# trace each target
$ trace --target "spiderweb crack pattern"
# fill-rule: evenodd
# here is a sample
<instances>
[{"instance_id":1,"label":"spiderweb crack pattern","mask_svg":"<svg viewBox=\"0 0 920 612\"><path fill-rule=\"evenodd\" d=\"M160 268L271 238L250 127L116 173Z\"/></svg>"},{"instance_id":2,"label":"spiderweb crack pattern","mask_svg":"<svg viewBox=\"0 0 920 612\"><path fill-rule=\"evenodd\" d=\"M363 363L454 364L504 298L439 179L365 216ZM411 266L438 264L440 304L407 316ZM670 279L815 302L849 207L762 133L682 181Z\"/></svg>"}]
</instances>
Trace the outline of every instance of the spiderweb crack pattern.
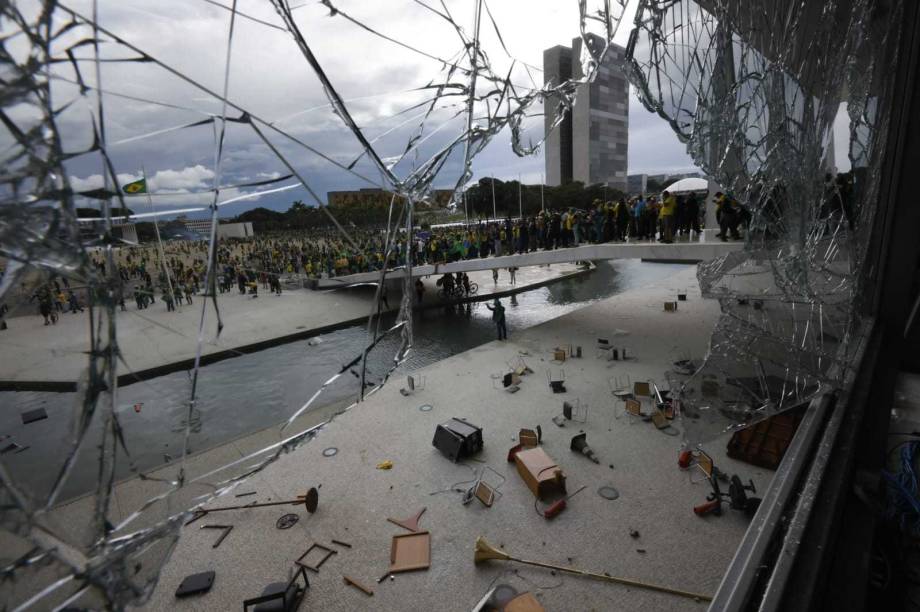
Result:
<instances>
[{"instance_id":1,"label":"spiderweb crack pattern","mask_svg":"<svg viewBox=\"0 0 920 612\"><path fill-rule=\"evenodd\" d=\"M862 319L858 298L875 209L888 115L884 107L890 95L882 68L898 45L895 24L900 2L880 3L871 0L810 2L735 2L723 0L641 0L627 51L629 77L645 107L666 119L699 167L743 206L748 219L744 250L699 265L698 276L704 296L719 298L722 312L702 367L689 379L673 376L672 388L681 399L688 443L698 444L804 403L823 390L845 387L858 349ZM832 126L841 102L848 103L852 180L836 182L825 176L825 159L832 142Z\"/></svg>"},{"instance_id":2,"label":"spiderweb crack pattern","mask_svg":"<svg viewBox=\"0 0 920 612\"><path fill-rule=\"evenodd\" d=\"M363 398L371 360L385 350L387 365L366 391L373 394L406 358L412 347L410 240L415 206L427 201L436 180L454 185L454 202L472 176L472 160L507 127L515 154L532 155L543 141L527 137L527 126L541 122L544 102L570 110L580 86L592 80L623 16L625 0L578 0L584 77L539 86L532 75L539 69L513 57L486 0L458 3L406 2L422 18L446 26L453 35L453 55L424 51L420 43L387 33L342 1L322 0L332 29L353 29L433 64L435 73L420 86L397 92L411 100L384 117L383 127L367 122L360 100L345 98L329 65L340 59L318 54L299 14L310 6L283 1L202 0L182 5L193 17L201 9L224 15L228 27L217 52L185 67L166 48L153 52L142 30L157 15L158 5L79 0L39 0L0 4L0 157L0 254L6 261L0 288L1 300L34 269L86 286L93 297L88 306L90 336L70 436L59 449L63 458L49 493L30 491L0 458L0 534L10 545L0 578L4 601L21 609L83 603L120 609L147 600L192 508L226 492L315 436L320 426L298 431L295 420L344 374L360 366ZM219 241L217 223L219 208L252 196L303 189L356 251L361 248L319 197L303 156L352 180L393 192L384 240L387 260L397 265L380 273L364 351L347 360L279 427L278 441L219 467L195 474L190 457L192 436L207 428L198 409L203 345L219 338L224 328L216 286ZM191 193L199 202L182 211L208 213L210 224L204 283L207 300L202 299L187 401L173 432L180 438L174 471L152 475L138 468L118 413L118 367L130 370L119 349L117 331L118 306L123 297L114 254L121 245L113 229L125 219L131 197L123 191L121 174L151 146L182 147L193 140L211 147L211 185ZM327 103L274 119L242 93L248 80L237 46L245 37L269 37L285 39L289 56L298 56ZM92 517L65 521L54 510L79 458L93 456L97 477L92 493ZM287 126L319 108L345 130L353 147L350 151L324 151L307 132ZM271 153L277 172L268 180L234 176L227 160L256 145ZM116 509L113 488L123 465L155 494L133 508ZM380 301L382 286L393 273L403 280L403 298L394 324L381 330ZM128 108L156 109L178 120L126 134L121 123ZM101 206L101 237L86 242L75 209L86 200ZM101 185L75 189L68 168L79 162L99 167ZM185 97L127 82L126 75L160 79L182 88ZM152 212L131 214L132 219L158 218L152 201L171 194L146 194ZM24 595L16 584L41 585Z\"/></svg>"}]
</instances>

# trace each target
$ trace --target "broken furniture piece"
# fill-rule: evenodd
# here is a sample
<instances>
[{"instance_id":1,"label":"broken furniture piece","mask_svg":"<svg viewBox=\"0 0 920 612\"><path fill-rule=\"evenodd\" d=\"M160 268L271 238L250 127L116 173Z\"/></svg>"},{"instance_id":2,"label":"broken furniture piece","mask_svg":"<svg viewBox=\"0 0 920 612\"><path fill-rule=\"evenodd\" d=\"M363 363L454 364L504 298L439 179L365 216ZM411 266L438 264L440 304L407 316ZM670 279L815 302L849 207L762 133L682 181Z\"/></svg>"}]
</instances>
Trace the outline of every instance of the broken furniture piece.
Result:
<instances>
[{"instance_id":1,"label":"broken furniture piece","mask_svg":"<svg viewBox=\"0 0 920 612\"><path fill-rule=\"evenodd\" d=\"M309 569L315 573L319 573L319 569L331 556L336 555L338 551L327 547L321 544L314 542L294 563L302 568ZM318 550L325 553L315 565L309 565L305 559L314 550Z\"/></svg>"},{"instance_id":2,"label":"broken furniture piece","mask_svg":"<svg viewBox=\"0 0 920 612\"><path fill-rule=\"evenodd\" d=\"M520 450L513 456L518 472L534 496L541 499L553 494L562 494L566 493L565 484L565 475L556 462L540 447Z\"/></svg>"},{"instance_id":3,"label":"broken furniture piece","mask_svg":"<svg viewBox=\"0 0 920 612\"><path fill-rule=\"evenodd\" d=\"M474 498L478 499L485 507L491 507L498 496L501 496L499 489L505 482L506 478L488 465L484 465L479 472L471 487L464 494L462 502L465 505L469 504ZM487 470L500 480L492 483L485 480Z\"/></svg>"},{"instance_id":4,"label":"broken furniture piece","mask_svg":"<svg viewBox=\"0 0 920 612\"><path fill-rule=\"evenodd\" d=\"M318 506L318 488L312 487L303 495L298 495L297 499L284 501L273 502L253 503L245 505L241 505L212 508L200 508L194 511L192 518L185 523L186 526L213 512L249 509L253 508L286 505L303 505L310 514L314 513Z\"/></svg>"},{"instance_id":5,"label":"broken furniture piece","mask_svg":"<svg viewBox=\"0 0 920 612\"><path fill-rule=\"evenodd\" d=\"M415 377L411 375L407 375L407 388L400 388L400 393L404 396L410 396L417 390L423 390L425 387L426 381L425 377L421 376Z\"/></svg>"},{"instance_id":6,"label":"broken furniture piece","mask_svg":"<svg viewBox=\"0 0 920 612\"><path fill-rule=\"evenodd\" d=\"M635 381L633 384L633 395L636 397L652 397L651 385L651 381Z\"/></svg>"},{"instance_id":7,"label":"broken furniture piece","mask_svg":"<svg viewBox=\"0 0 920 612\"><path fill-rule=\"evenodd\" d=\"M392 523L404 528L411 532L419 532L419 522L421 517L428 508L424 507L414 515L405 520L401 520L388 517L387 520Z\"/></svg>"},{"instance_id":8,"label":"broken furniture piece","mask_svg":"<svg viewBox=\"0 0 920 612\"><path fill-rule=\"evenodd\" d=\"M354 579L346 575L343 575L343 580L346 585L352 586L358 589L364 593L369 596L373 596L374 593L373 590Z\"/></svg>"},{"instance_id":9,"label":"broken furniture piece","mask_svg":"<svg viewBox=\"0 0 920 612\"><path fill-rule=\"evenodd\" d=\"M632 424L635 418L642 419L645 415L641 410L641 402L631 397L625 400L622 414L628 415L630 424ZM617 418L622 415L617 415Z\"/></svg>"},{"instance_id":10,"label":"broken furniture piece","mask_svg":"<svg viewBox=\"0 0 920 612\"><path fill-rule=\"evenodd\" d=\"M729 508L743 512L748 518L752 518L759 507L761 499L756 497L749 496L746 492L757 493L752 479L746 486L737 474L730 477L729 493L723 493L720 488L718 474L714 474L708 478L713 490L707 497L707 502L693 508L694 513L698 516L705 516L709 514L721 516L722 512L722 505L727 498L729 502Z\"/></svg>"},{"instance_id":11,"label":"broken furniture piece","mask_svg":"<svg viewBox=\"0 0 920 612\"><path fill-rule=\"evenodd\" d=\"M585 456L593 462L599 465L599 460L593 450L588 444L586 440L586 433L583 432L573 437L570 443L570 450L583 454Z\"/></svg>"},{"instance_id":12,"label":"broken furniture piece","mask_svg":"<svg viewBox=\"0 0 920 612\"><path fill-rule=\"evenodd\" d=\"M512 372L521 377L533 373L533 370L527 365L522 356L518 356L506 362Z\"/></svg>"},{"instance_id":13,"label":"broken furniture piece","mask_svg":"<svg viewBox=\"0 0 920 612\"><path fill-rule=\"evenodd\" d=\"M392 539L389 574L426 569L430 568L430 534L427 530L418 532L394 535Z\"/></svg>"},{"instance_id":14,"label":"broken furniture piece","mask_svg":"<svg viewBox=\"0 0 920 612\"><path fill-rule=\"evenodd\" d=\"M483 446L482 429L460 418L453 418L448 421L437 426L432 443L439 451L452 461L456 462L460 459L470 456L480 451Z\"/></svg>"},{"instance_id":15,"label":"broken furniture piece","mask_svg":"<svg viewBox=\"0 0 920 612\"><path fill-rule=\"evenodd\" d=\"M202 525L199 529L219 529L223 530L221 534L213 544L211 548L217 548L233 529L233 525Z\"/></svg>"},{"instance_id":16,"label":"broken furniture piece","mask_svg":"<svg viewBox=\"0 0 920 612\"><path fill-rule=\"evenodd\" d=\"M610 360L613 347L608 339L602 338L598 338L596 348L596 357L604 357Z\"/></svg>"},{"instance_id":17,"label":"broken furniture piece","mask_svg":"<svg viewBox=\"0 0 920 612\"><path fill-rule=\"evenodd\" d=\"M580 398L577 398L574 406L567 401L563 402L563 417L567 420L572 420L579 423L586 423L588 416L588 406L581 403Z\"/></svg>"},{"instance_id":18,"label":"broken furniture piece","mask_svg":"<svg viewBox=\"0 0 920 612\"><path fill-rule=\"evenodd\" d=\"M215 576L215 571L208 571L206 572L198 573L187 576L182 580L175 593L175 597L180 598L207 592L211 589Z\"/></svg>"},{"instance_id":19,"label":"broken furniture piece","mask_svg":"<svg viewBox=\"0 0 920 612\"><path fill-rule=\"evenodd\" d=\"M244 612L250 610L250 606L255 606L251 612L294 612L299 606L306 591L310 586L304 567L299 567L288 582L278 582L267 585L259 596L243 601ZM298 581L299 577L303 579L302 586Z\"/></svg>"},{"instance_id":20,"label":"broken furniture piece","mask_svg":"<svg viewBox=\"0 0 920 612\"><path fill-rule=\"evenodd\" d=\"M479 564L491 560L511 561L587 577L603 581L661 592L701 601L712 601L711 596L663 586L632 579L623 578L576 569L568 566L562 566L536 561L522 559L514 557L504 551L493 546L481 536L476 539L474 551L474 564Z\"/></svg>"},{"instance_id":21,"label":"broken furniture piece","mask_svg":"<svg viewBox=\"0 0 920 612\"><path fill-rule=\"evenodd\" d=\"M519 430L518 440L523 447L533 447L539 445L542 440L542 429L538 424L536 431L529 429L523 428Z\"/></svg>"},{"instance_id":22,"label":"broken furniture piece","mask_svg":"<svg viewBox=\"0 0 920 612\"><path fill-rule=\"evenodd\" d=\"M560 368L556 374L551 369L547 369L546 374L548 383L553 393L563 393L567 391L564 384L565 378L565 374L564 370Z\"/></svg>"},{"instance_id":23,"label":"broken furniture piece","mask_svg":"<svg viewBox=\"0 0 920 612\"><path fill-rule=\"evenodd\" d=\"M42 408L35 409L23 412L21 414L22 423L25 425L42 420L47 419L48 417L46 411Z\"/></svg>"}]
</instances>

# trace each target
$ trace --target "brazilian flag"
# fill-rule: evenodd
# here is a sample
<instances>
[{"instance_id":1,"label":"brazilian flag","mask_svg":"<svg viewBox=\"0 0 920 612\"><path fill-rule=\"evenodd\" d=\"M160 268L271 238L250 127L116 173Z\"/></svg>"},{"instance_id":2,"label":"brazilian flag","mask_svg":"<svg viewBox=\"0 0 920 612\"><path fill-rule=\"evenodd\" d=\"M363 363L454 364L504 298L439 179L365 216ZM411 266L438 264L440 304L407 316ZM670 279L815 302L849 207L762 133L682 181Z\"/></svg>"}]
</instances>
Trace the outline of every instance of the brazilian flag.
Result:
<instances>
[{"instance_id":1,"label":"brazilian flag","mask_svg":"<svg viewBox=\"0 0 920 612\"><path fill-rule=\"evenodd\" d=\"M140 179L142 180L135 181L122 186L122 189L124 193L133 195L147 193L146 179Z\"/></svg>"}]
</instances>

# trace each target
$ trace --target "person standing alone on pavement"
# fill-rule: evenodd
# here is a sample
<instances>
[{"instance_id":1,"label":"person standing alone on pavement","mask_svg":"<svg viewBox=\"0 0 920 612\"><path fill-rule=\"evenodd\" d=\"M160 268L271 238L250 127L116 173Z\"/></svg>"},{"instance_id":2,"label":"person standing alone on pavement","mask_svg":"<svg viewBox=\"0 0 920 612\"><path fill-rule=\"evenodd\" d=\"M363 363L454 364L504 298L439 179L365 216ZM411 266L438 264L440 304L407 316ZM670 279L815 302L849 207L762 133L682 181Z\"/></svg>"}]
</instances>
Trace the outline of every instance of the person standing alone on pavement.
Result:
<instances>
[{"instance_id":1,"label":"person standing alone on pavement","mask_svg":"<svg viewBox=\"0 0 920 612\"><path fill-rule=\"evenodd\" d=\"M498 340L507 340L507 333L505 317L505 309L498 298L494 298L493 305L486 304L486 306L492 313L492 318L495 323L497 328Z\"/></svg>"}]
</instances>

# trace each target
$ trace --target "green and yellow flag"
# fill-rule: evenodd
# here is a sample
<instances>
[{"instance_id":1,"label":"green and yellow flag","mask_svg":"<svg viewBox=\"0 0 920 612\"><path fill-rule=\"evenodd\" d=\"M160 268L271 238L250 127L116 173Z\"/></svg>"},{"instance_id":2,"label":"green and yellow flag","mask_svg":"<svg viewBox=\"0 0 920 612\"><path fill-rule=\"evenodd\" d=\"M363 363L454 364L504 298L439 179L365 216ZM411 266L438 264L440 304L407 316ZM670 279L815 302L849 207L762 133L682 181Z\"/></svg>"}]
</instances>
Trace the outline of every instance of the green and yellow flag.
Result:
<instances>
[{"instance_id":1,"label":"green and yellow flag","mask_svg":"<svg viewBox=\"0 0 920 612\"><path fill-rule=\"evenodd\" d=\"M138 194L147 193L146 179L140 179L140 180L132 182L122 186L123 192L127 194Z\"/></svg>"}]
</instances>

